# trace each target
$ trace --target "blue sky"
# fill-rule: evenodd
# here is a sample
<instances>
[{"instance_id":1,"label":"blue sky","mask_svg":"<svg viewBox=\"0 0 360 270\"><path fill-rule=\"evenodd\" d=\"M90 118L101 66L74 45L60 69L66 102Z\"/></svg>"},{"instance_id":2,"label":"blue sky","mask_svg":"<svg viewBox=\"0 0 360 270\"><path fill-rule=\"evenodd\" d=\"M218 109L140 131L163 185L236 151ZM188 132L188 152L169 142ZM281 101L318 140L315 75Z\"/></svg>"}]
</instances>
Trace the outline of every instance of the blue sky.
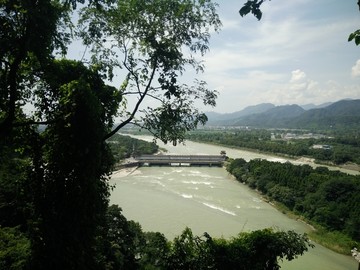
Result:
<instances>
[{"instance_id":1,"label":"blue sky","mask_svg":"<svg viewBox=\"0 0 360 270\"><path fill-rule=\"evenodd\" d=\"M360 28L360 14L356 0L277 0L267 1L262 5L263 17L259 22L252 14L242 18L238 12L246 0L216 0L219 5L218 10L223 26L219 33L213 33L210 43L210 51L204 56L205 73L199 75L189 70L185 74L185 82L191 82L193 77L206 81L210 89L216 89L220 94L215 108L199 107L204 111L212 111L227 113L238 111L248 106L269 102L277 105L296 104L303 105L312 103L317 105L327 102L332 102L347 98L360 99L360 47L351 42L347 41L349 34ZM81 58L85 49L76 42L73 51L69 54L70 58ZM113 83L116 87L120 85L124 76L120 73Z\"/></svg>"},{"instance_id":2,"label":"blue sky","mask_svg":"<svg viewBox=\"0 0 360 270\"><path fill-rule=\"evenodd\" d=\"M295 104L302 105L312 103L317 104L348 98L360 98L360 48L352 42L347 41L349 34L360 27L360 13L355 0L278 0L266 1L263 5L263 17L261 21L257 21L252 15L241 18L238 12L245 0L224 0L219 2L218 12L223 23L222 31L218 34L214 33L210 42L210 51L204 58L206 70L200 77L207 82L209 87L217 89L220 93L215 111L220 112L232 112L240 110L248 106L266 102L270 102L276 105Z\"/></svg>"}]
</instances>

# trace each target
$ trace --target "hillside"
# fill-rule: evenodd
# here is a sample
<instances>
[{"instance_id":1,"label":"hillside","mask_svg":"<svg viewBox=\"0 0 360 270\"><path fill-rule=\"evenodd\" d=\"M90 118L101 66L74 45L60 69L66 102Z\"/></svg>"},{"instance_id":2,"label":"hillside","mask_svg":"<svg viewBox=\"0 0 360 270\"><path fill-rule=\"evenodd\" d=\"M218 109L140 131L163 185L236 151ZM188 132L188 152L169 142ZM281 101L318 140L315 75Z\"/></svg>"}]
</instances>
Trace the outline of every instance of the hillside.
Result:
<instances>
[{"instance_id":1,"label":"hillside","mask_svg":"<svg viewBox=\"0 0 360 270\"><path fill-rule=\"evenodd\" d=\"M305 112L301 115L293 120L292 127L309 127L332 128L351 128L360 126L360 100L341 100L326 107L321 109L313 109Z\"/></svg>"},{"instance_id":2,"label":"hillside","mask_svg":"<svg viewBox=\"0 0 360 270\"><path fill-rule=\"evenodd\" d=\"M278 106L267 111L259 114L255 114L244 117L237 120L234 124L238 126L250 126L273 127L285 127L288 120L296 117L300 115L306 111L298 105L285 105L283 106Z\"/></svg>"},{"instance_id":3,"label":"hillside","mask_svg":"<svg viewBox=\"0 0 360 270\"><path fill-rule=\"evenodd\" d=\"M330 102L327 102L319 105L311 104L309 104L301 105L302 108L306 110L317 109L324 108L334 103Z\"/></svg>"},{"instance_id":4,"label":"hillside","mask_svg":"<svg viewBox=\"0 0 360 270\"><path fill-rule=\"evenodd\" d=\"M232 113L226 113L224 114L212 112L207 112L206 114L209 120L207 125L211 125L224 124L223 122L230 124L240 118L243 117L251 115L265 112L273 108L275 108L275 105L270 103L264 103L256 105L250 106L249 106L240 111L239 111Z\"/></svg>"},{"instance_id":5,"label":"hillside","mask_svg":"<svg viewBox=\"0 0 360 270\"><path fill-rule=\"evenodd\" d=\"M212 114L208 115L209 119L208 126L216 125L225 126L247 126L267 128L313 128L330 129L356 128L360 127L360 100L343 100L332 103L325 107L306 110L297 104L280 106L275 106L272 104L268 104L268 109L262 104L248 107L239 112L231 114L217 114L216 120L212 119ZM263 107L264 110L255 110Z\"/></svg>"}]
</instances>

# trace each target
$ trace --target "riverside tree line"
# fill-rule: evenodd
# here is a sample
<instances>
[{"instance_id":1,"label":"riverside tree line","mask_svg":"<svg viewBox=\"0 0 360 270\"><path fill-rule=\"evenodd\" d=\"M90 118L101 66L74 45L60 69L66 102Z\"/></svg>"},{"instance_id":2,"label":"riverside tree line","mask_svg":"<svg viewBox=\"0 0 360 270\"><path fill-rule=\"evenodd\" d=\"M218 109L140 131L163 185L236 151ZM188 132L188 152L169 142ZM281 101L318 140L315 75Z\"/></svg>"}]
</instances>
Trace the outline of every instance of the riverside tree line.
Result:
<instances>
[{"instance_id":1,"label":"riverside tree line","mask_svg":"<svg viewBox=\"0 0 360 270\"><path fill-rule=\"evenodd\" d=\"M230 130L224 131L200 130L191 132L187 135L190 140L213 143L223 145L251 149L255 149L261 151L287 155L294 157L299 157L303 156L313 158L318 162L328 162L340 165L348 162L360 164L360 139L357 132L350 133L342 132L328 132L324 138L318 138L283 140L278 138L272 139L272 133L281 132L276 130L256 129L240 130L234 131ZM329 145L330 149L316 149L312 147L317 144L324 145Z\"/></svg>"},{"instance_id":2,"label":"riverside tree line","mask_svg":"<svg viewBox=\"0 0 360 270\"><path fill-rule=\"evenodd\" d=\"M337 171L331 171L324 167L313 168L308 165L294 165L290 163L271 162L266 160L255 159L247 162L243 159L236 159L230 161L226 168L239 181L246 184L250 187L259 191L272 201L278 202L300 217L314 225L316 229L315 233L311 235L323 244L339 252L348 254L353 247L359 246L360 238L360 175L350 175Z\"/></svg>"}]
</instances>

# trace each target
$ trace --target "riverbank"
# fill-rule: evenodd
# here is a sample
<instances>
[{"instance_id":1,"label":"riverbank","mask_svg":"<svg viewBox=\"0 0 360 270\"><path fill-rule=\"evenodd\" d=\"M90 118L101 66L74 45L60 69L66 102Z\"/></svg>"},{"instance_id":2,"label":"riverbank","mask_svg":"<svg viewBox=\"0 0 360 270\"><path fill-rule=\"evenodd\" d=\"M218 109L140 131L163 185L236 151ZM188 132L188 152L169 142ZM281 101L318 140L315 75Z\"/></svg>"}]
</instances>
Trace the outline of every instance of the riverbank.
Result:
<instances>
[{"instance_id":1,"label":"riverbank","mask_svg":"<svg viewBox=\"0 0 360 270\"><path fill-rule=\"evenodd\" d=\"M117 170L112 172L111 177L118 178L128 177L126 176L137 174L138 165L133 167L128 167Z\"/></svg>"},{"instance_id":2,"label":"riverbank","mask_svg":"<svg viewBox=\"0 0 360 270\"><path fill-rule=\"evenodd\" d=\"M302 222L307 225L310 229L307 234L310 239L314 242L337 253L348 256L351 256L350 251L355 246L360 246L360 243L358 243L347 236L339 232L329 231L323 227L315 223L308 220L302 216L297 214L290 210L285 206L278 202L270 201L268 202L273 206L279 211L285 215L289 218Z\"/></svg>"},{"instance_id":3,"label":"riverbank","mask_svg":"<svg viewBox=\"0 0 360 270\"><path fill-rule=\"evenodd\" d=\"M360 243L354 240L350 237L339 231L330 230L320 225L313 220L308 219L301 213L290 209L284 204L280 202L267 193L263 193L257 189L253 189L262 197L263 201L268 203L280 212L290 218L294 220L299 221L305 224L309 227L308 235L311 240L337 253L349 256L352 248L360 246ZM250 182L239 180L238 181L250 188L249 183L255 184L250 181ZM229 172L231 176L235 181L237 178ZM245 176L241 176L241 179L250 179ZM273 182L268 182L268 184L274 184ZM275 188L274 192L277 190Z\"/></svg>"},{"instance_id":4,"label":"riverbank","mask_svg":"<svg viewBox=\"0 0 360 270\"><path fill-rule=\"evenodd\" d=\"M230 148L235 150L246 151L263 155L268 155L284 159L292 163L297 164L305 164L309 165L313 167L322 167L320 166L326 167L331 170L339 170L346 173L353 175L360 175L360 165L358 164L348 162L348 163L337 165L327 162L318 161L311 157L297 156L292 156L280 153L276 153L249 148L244 147L240 147L222 144L197 140L192 140L193 142L211 145L219 147Z\"/></svg>"}]
</instances>

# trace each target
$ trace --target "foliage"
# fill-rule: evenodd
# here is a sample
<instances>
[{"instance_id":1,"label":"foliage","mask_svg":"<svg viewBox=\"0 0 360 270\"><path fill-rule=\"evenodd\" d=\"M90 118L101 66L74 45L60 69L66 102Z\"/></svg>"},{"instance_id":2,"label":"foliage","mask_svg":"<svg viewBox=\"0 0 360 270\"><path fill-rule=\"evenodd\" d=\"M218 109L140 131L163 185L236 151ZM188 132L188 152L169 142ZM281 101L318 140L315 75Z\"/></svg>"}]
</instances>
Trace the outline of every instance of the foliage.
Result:
<instances>
[{"instance_id":1,"label":"foliage","mask_svg":"<svg viewBox=\"0 0 360 270\"><path fill-rule=\"evenodd\" d=\"M267 0L248 0L244 5L239 11L239 13L242 17L245 16L251 12L258 20L261 20L262 16L262 12L260 8L260 6Z\"/></svg>"},{"instance_id":2,"label":"foliage","mask_svg":"<svg viewBox=\"0 0 360 270\"><path fill-rule=\"evenodd\" d=\"M212 245L213 243L211 238L206 232L204 235L204 239L193 235L193 234L190 228L185 228L181 235L175 238L171 245L171 249L169 257L167 264L167 269L178 269L176 270L184 269L214 269L214 263L212 251Z\"/></svg>"},{"instance_id":3,"label":"foliage","mask_svg":"<svg viewBox=\"0 0 360 270\"><path fill-rule=\"evenodd\" d=\"M322 227L316 227L318 228L314 231L309 232L309 237L315 242L320 244L321 245L338 253L343 254L349 255L349 248L353 248L354 246L358 246L351 237L337 231L330 231Z\"/></svg>"},{"instance_id":4,"label":"foliage","mask_svg":"<svg viewBox=\"0 0 360 270\"><path fill-rule=\"evenodd\" d=\"M203 237L194 236L189 228L186 228L180 236L174 239L172 246L168 269L245 269L256 269L279 269L278 261L285 259L290 261L307 251L309 247L313 247L305 235L300 235L292 231L285 232L283 231L274 231L270 229L259 230L248 233L240 233L238 236L228 240L224 239L213 239L209 234L205 233Z\"/></svg>"},{"instance_id":5,"label":"foliage","mask_svg":"<svg viewBox=\"0 0 360 270\"><path fill-rule=\"evenodd\" d=\"M257 189L270 198L283 204L296 213L334 233L338 232L352 239L352 241L343 241L347 245L346 249L351 249L351 245L357 244L354 241L360 241L359 234L357 229L359 225L359 192L360 176L353 176L337 171L330 171L324 167L319 167L314 169L307 165L294 165L287 163L272 162L258 159L247 162L242 159L236 159L227 166L227 170L235 176L237 180L249 184L250 187Z\"/></svg>"},{"instance_id":6,"label":"foliage","mask_svg":"<svg viewBox=\"0 0 360 270\"><path fill-rule=\"evenodd\" d=\"M80 35L83 39L85 44L91 47L92 56L91 60L94 65L98 66L107 72L108 77L112 78L115 68L122 68L127 74L120 90L125 97L137 96L137 103L130 112L125 106L122 116L126 119L114 129L108 136L112 135L130 121L151 131L154 136L165 142L172 142L183 141L185 132L195 128L199 124L204 124L207 119L205 115L197 110L195 106L195 100L201 101L206 105L214 106L217 92L206 89L206 83L202 81L195 81L193 86L189 86L180 82L180 78L186 67L191 67L198 71L202 71L203 67L193 54L197 53L204 54L208 49L211 28L218 32L221 23L215 11L216 5L209 1L196 1L158 0L149 2L143 1L124 1L120 0L113 4L99 9L89 7L82 10ZM139 108L146 98L151 98L157 107ZM134 117L138 110L142 111L142 116ZM105 41L108 46L102 46Z\"/></svg>"},{"instance_id":7,"label":"foliage","mask_svg":"<svg viewBox=\"0 0 360 270\"><path fill-rule=\"evenodd\" d=\"M74 269L97 269L95 251L95 239L98 232L98 226L104 222L104 215L107 207L109 192L107 179L111 169L111 159L109 150L103 139L112 121L112 114L107 111L113 111L117 104L114 100L115 88L106 86L96 72L91 71L80 63L72 61L61 60L53 62L51 68L40 75L44 83L37 86L43 89L44 96L40 103L48 103L47 110L42 110L41 116L49 122L44 132L38 135L39 145L33 145L38 155L33 157L33 169L29 176L33 185L35 212L33 218L37 220L35 231L31 238L33 246L33 264L36 269L49 269L53 268ZM52 69L57 70L53 74ZM48 100L49 96L54 98Z\"/></svg>"},{"instance_id":8,"label":"foliage","mask_svg":"<svg viewBox=\"0 0 360 270\"><path fill-rule=\"evenodd\" d=\"M151 2L135 1L96 1L6 0L1 1L0 16L1 29L0 40L0 226L9 226L27 235L31 245L30 268L35 269L101 269L108 266L106 258L113 258L118 265L131 264L137 251L120 249L106 255L103 228L112 225L107 215L109 193L108 178L112 168L113 158L105 141L121 128L132 121L145 97L150 96L160 101L165 92L165 99L148 110L144 119L145 126L165 141L183 141L184 132L206 121L206 117L196 109L194 100L199 100L208 105L215 105L216 92L208 90L204 82L198 82L197 86L177 85L178 80L189 64L197 69L203 68L192 55L188 58L181 52L183 45L193 53L206 53L211 29L218 29L220 23L212 1L155 1ZM125 63L114 55L94 54L93 61L85 62L56 59L56 55L65 54L75 28L70 19L71 12L76 10L78 2L84 5L83 22L90 27L90 41L84 36L86 44L108 48L103 39L96 35L97 30L105 36L115 38L121 50L128 40L133 39L126 51ZM110 71L106 61L114 63L114 67L122 67L129 73L119 90L106 84L106 71ZM130 114L120 114L125 120L113 131L114 118L120 110L126 111L125 95L135 91L141 96ZM119 226L124 226L123 231L140 232L138 224L122 222ZM34 112L30 115L24 114L23 109L25 103L34 105ZM9 237L16 239L15 233L7 233ZM97 25L97 17L105 24ZM152 85L156 75L158 85ZM39 124L44 125L42 130L37 129ZM119 257L119 250L125 253Z\"/></svg>"},{"instance_id":9,"label":"foliage","mask_svg":"<svg viewBox=\"0 0 360 270\"><path fill-rule=\"evenodd\" d=\"M3 141L0 141L0 226L5 227L13 227L20 226L23 230L27 228L27 220L32 208L30 201L31 194L27 191L29 187L29 180L27 176L31 163L28 157L30 148L29 145L31 143L34 131L31 129L23 128L13 132L13 137Z\"/></svg>"},{"instance_id":10,"label":"foliage","mask_svg":"<svg viewBox=\"0 0 360 270\"><path fill-rule=\"evenodd\" d=\"M18 228L14 227L13 228L7 227L0 227L0 270L20 270L25 268L29 264L30 254L30 242Z\"/></svg>"},{"instance_id":11,"label":"foliage","mask_svg":"<svg viewBox=\"0 0 360 270\"><path fill-rule=\"evenodd\" d=\"M109 193L108 179L112 166L113 158L105 141L123 127L134 120L136 113L142 111L144 117L134 122L148 129L157 137L167 142L183 141L185 132L206 121L206 116L196 109L196 100L213 107L218 92L206 89L206 82L199 81L193 86L182 84L179 79L188 66L200 72L203 68L194 53L204 54L207 50L211 30L217 31L220 26L215 4L208 0L190 1L163 0L147 1L94 1L10 0L3 0L0 9L0 21L2 28L0 35L0 188L0 215L5 218L0 223L10 227L1 227L1 263L5 262L4 267L19 269L27 267L33 269L167 269L171 258L176 261L176 255L184 248L199 255L188 254L190 265L210 262L210 239L201 245L206 248L199 253L190 231L169 246L163 235L156 233L143 234L139 224L125 219L118 207L108 207ZM74 29L70 17L71 12L76 10L78 2L83 4L80 33L86 45L92 48L92 60L85 63L63 59L54 59L57 52L64 55ZM113 67L125 69L127 73L120 89L107 85L105 79L111 80L114 73ZM125 96L136 93L138 99L133 110L127 111ZM140 109L145 97L150 97L158 102L155 107ZM35 106L34 113L30 116L23 113L23 105L29 101ZM123 117L121 124L111 131L115 116ZM290 251L290 256L302 253L301 242L300 249ZM271 254L271 261L284 254L277 249L278 255ZM44 125L42 132L37 128L40 123ZM124 58L117 58L117 52Z\"/></svg>"},{"instance_id":12,"label":"foliage","mask_svg":"<svg viewBox=\"0 0 360 270\"><path fill-rule=\"evenodd\" d=\"M349 42L353 40L354 40L355 44L358 45L360 44L360 29L357 30L349 35L348 40Z\"/></svg>"},{"instance_id":13,"label":"foliage","mask_svg":"<svg viewBox=\"0 0 360 270\"><path fill-rule=\"evenodd\" d=\"M214 255L216 264L215 269L270 269L281 269L277 261L285 259L291 261L308 250L308 247L314 247L309 241L306 235L300 235L292 231L285 232L283 231L274 231L271 229L264 229L246 233L241 233L236 237L228 241L224 240L225 239L216 240L215 249L216 250Z\"/></svg>"},{"instance_id":14,"label":"foliage","mask_svg":"<svg viewBox=\"0 0 360 270\"><path fill-rule=\"evenodd\" d=\"M359 29L355 31L349 35L348 40L349 42L353 40L354 40L355 44L358 45L360 44L360 29ZM357 2L357 3L359 7L360 10L360 1Z\"/></svg>"},{"instance_id":15,"label":"foliage","mask_svg":"<svg viewBox=\"0 0 360 270\"><path fill-rule=\"evenodd\" d=\"M159 148L154 142L148 142L130 137L131 136L126 136L118 134L114 134L111 138L107 140L108 145L109 145L116 163L124 159L132 156L136 156L144 154L153 154L157 152Z\"/></svg>"},{"instance_id":16,"label":"foliage","mask_svg":"<svg viewBox=\"0 0 360 270\"><path fill-rule=\"evenodd\" d=\"M67 33L62 29L65 25L68 18L68 9L66 5L62 5L56 1L45 0L35 1L25 1L3 0L1 4L0 22L2 29L0 36L0 85L1 89L0 94L0 134L7 132L11 129L15 122L19 121L19 111L24 102L29 101L31 91L28 84L34 79L34 72L41 65L46 63L55 49L59 49L64 51L69 37Z\"/></svg>"},{"instance_id":17,"label":"foliage","mask_svg":"<svg viewBox=\"0 0 360 270\"><path fill-rule=\"evenodd\" d=\"M128 221L121 213L121 208L116 205L112 205L108 207L106 217L107 221L105 226L102 231L103 235L102 241L104 250L99 252L104 255L103 264L106 265L105 269L137 269L137 263L135 257L138 249L143 240L143 235L141 229L136 229L141 225L135 225L133 221Z\"/></svg>"}]
</instances>

